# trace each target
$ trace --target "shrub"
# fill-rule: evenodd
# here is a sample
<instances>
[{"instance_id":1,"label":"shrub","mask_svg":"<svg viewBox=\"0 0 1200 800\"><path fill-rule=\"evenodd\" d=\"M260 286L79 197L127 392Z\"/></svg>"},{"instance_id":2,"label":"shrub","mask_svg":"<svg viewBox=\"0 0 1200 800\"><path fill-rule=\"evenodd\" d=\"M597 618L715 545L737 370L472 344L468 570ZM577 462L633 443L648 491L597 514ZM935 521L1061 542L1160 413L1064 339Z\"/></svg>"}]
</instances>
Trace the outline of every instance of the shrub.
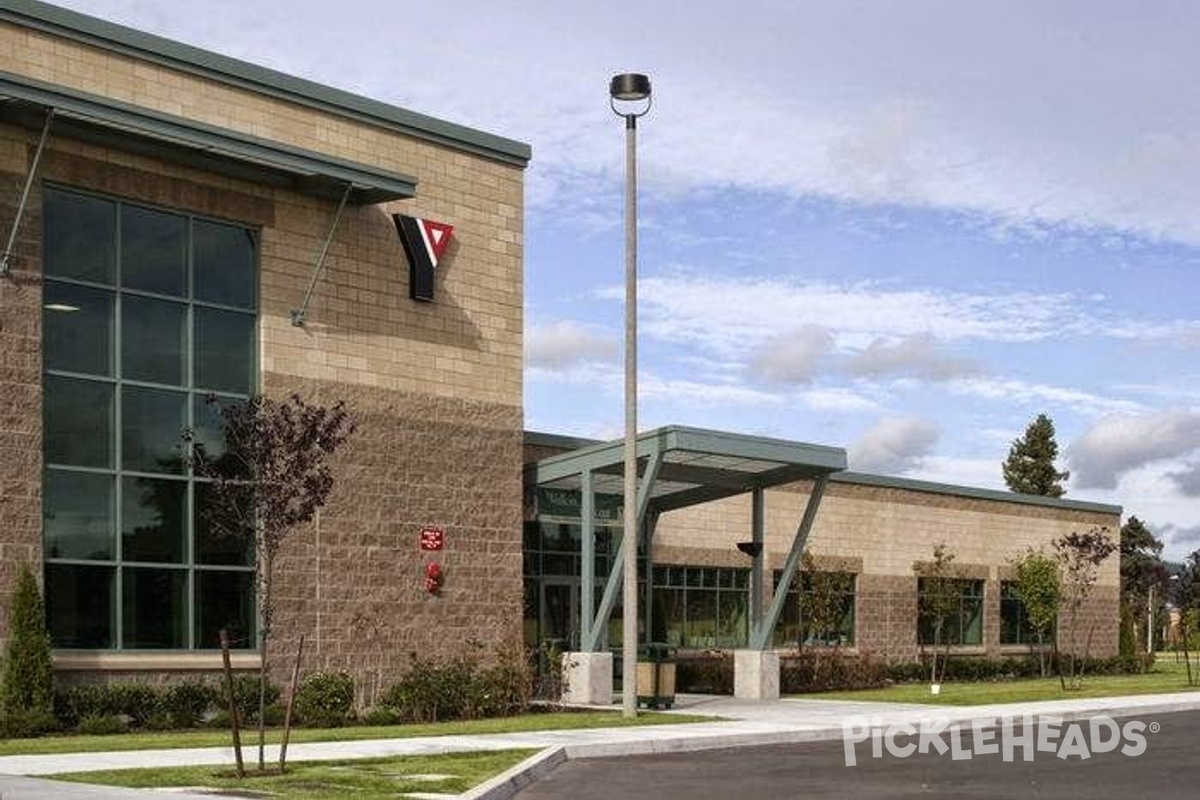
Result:
<instances>
[{"instance_id":1,"label":"shrub","mask_svg":"<svg viewBox=\"0 0 1200 800\"><path fill-rule=\"evenodd\" d=\"M210 685L197 682L185 682L169 686L159 699L159 711L169 719L169 727L178 728L187 728L195 726L218 701L218 692Z\"/></svg>"},{"instance_id":2,"label":"shrub","mask_svg":"<svg viewBox=\"0 0 1200 800\"><path fill-rule=\"evenodd\" d=\"M354 680L347 672L315 672L305 678L298 690L295 702L295 709L300 718L305 724L317 727L337 727L345 723L353 707L354 699Z\"/></svg>"},{"instance_id":3,"label":"shrub","mask_svg":"<svg viewBox=\"0 0 1200 800\"><path fill-rule=\"evenodd\" d=\"M247 724L257 721L259 708L259 696L260 686L259 677L255 675L244 675L235 677L233 682L235 703L237 707L240 723ZM270 706L278 702L281 693L278 685L268 682L265 688L265 705ZM227 712L228 701L222 688L220 703L221 709Z\"/></svg>"},{"instance_id":4,"label":"shrub","mask_svg":"<svg viewBox=\"0 0 1200 800\"><path fill-rule=\"evenodd\" d=\"M463 656L441 662L412 655L410 669L407 675L383 693L379 704L395 714L401 722L419 723L458 719L473 719L519 713L529 707L531 691L530 671L521 653L505 651L498 654L496 665L484 668L471 656Z\"/></svg>"},{"instance_id":5,"label":"shrub","mask_svg":"<svg viewBox=\"0 0 1200 800\"><path fill-rule=\"evenodd\" d=\"M101 684L85 684L63 688L55 693L55 714L65 728L75 728L84 717L116 713L112 708L108 687Z\"/></svg>"},{"instance_id":6,"label":"shrub","mask_svg":"<svg viewBox=\"0 0 1200 800\"><path fill-rule=\"evenodd\" d=\"M53 714L47 711L12 711L0 718L0 738L30 738L56 731L59 727L58 721Z\"/></svg>"},{"instance_id":7,"label":"shrub","mask_svg":"<svg viewBox=\"0 0 1200 800\"><path fill-rule=\"evenodd\" d=\"M379 706L368 710L361 716L360 720L364 725L371 726L390 726L399 724L401 720L398 713L394 710L383 706Z\"/></svg>"},{"instance_id":8,"label":"shrub","mask_svg":"<svg viewBox=\"0 0 1200 800\"><path fill-rule=\"evenodd\" d=\"M162 690L154 686L136 683L118 683L106 687L109 697L107 704L109 713L125 716L133 727L144 727L147 719L158 709Z\"/></svg>"},{"instance_id":9,"label":"shrub","mask_svg":"<svg viewBox=\"0 0 1200 800\"><path fill-rule=\"evenodd\" d=\"M835 650L818 648L804 650L781 659L780 680L782 693L798 693L875 688L885 685L888 677L886 664L869 652L853 654Z\"/></svg>"},{"instance_id":10,"label":"shrub","mask_svg":"<svg viewBox=\"0 0 1200 800\"><path fill-rule=\"evenodd\" d=\"M720 651L705 651L701 655L679 659L676 664L676 687L678 692L708 694L732 694L734 689L734 662L731 654Z\"/></svg>"},{"instance_id":11,"label":"shrub","mask_svg":"<svg viewBox=\"0 0 1200 800\"><path fill-rule=\"evenodd\" d=\"M27 564L21 566L9 606L9 633L4 664L3 679L0 689L0 717L20 714L49 715L53 713L54 701L54 678L50 639L45 627L44 607L36 579Z\"/></svg>"},{"instance_id":12,"label":"shrub","mask_svg":"<svg viewBox=\"0 0 1200 800\"><path fill-rule=\"evenodd\" d=\"M125 733L129 729L126 721L120 716L113 714L92 714L81 719L77 727L78 733L86 735L108 735Z\"/></svg>"}]
</instances>

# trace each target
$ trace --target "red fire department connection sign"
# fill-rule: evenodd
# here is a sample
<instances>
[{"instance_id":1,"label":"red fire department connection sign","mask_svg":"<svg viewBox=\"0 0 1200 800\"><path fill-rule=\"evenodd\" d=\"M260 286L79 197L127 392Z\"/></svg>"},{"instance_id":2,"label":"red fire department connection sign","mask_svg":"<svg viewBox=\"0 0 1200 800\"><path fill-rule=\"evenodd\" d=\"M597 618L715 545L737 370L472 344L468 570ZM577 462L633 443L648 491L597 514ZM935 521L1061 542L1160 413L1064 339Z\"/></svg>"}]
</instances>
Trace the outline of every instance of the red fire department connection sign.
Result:
<instances>
[{"instance_id":1,"label":"red fire department connection sign","mask_svg":"<svg viewBox=\"0 0 1200 800\"><path fill-rule=\"evenodd\" d=\"M443 528L435 526L426 526L421 530L419 539L421 551L438 551L443 549L445 532Z\"/></svg>"}]
</instances>

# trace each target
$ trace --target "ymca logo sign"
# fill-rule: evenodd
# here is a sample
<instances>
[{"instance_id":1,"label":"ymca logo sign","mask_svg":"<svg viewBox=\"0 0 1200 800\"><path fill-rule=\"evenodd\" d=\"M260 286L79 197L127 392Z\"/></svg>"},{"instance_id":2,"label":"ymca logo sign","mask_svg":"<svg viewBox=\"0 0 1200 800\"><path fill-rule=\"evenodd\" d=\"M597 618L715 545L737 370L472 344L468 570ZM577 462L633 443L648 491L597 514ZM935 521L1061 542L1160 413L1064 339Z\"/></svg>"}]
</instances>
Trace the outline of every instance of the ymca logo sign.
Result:
<instances>
[{"instance_id":1,"label":"ymca logo sign","mask_svg":"<svg viewBox=\"0 0 1200 800\"><path fill-rule=\"evenodd\" d=\"M394 213L393 218L410 265L410 298L430 303L434 297L434 280L436 266L449 244L453 229L451 225Z\"/></svg>"}]
</instances>

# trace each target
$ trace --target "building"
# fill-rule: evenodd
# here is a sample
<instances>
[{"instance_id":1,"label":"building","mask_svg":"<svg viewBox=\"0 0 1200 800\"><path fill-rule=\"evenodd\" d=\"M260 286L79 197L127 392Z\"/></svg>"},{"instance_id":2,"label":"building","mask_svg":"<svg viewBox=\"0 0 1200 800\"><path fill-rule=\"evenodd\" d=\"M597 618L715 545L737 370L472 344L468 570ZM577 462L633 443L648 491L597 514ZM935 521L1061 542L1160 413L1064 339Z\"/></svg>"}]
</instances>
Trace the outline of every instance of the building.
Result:
<instances>
[{"instance_id":1,"label":"building","mask_svg":"<svg viewBox=\"0 0 1200 800\"><path fill-rule=\"evenodd\" d=\"M348 402L360 431L336 458L336 493L315 522L288 537L278 562L271 658L278 675L304 635L307 667L351 671L366 702L407 669L411 654L436 657L521 644L579 646L573 622L614 603L603 592L616 548L619 501L598 486L593 499L537 476L544 461L584 459L603 445L522 432L523 173L529 146L30 0L5 0L0 7L0 232L14 235L0 275L0 588L26 563L42 574L57 669L63 681L169 679L218 669L217 631L231 630L239 669L260 664L258 615L251 557L199 524L205 486L185 470L180 430L217 442L209 393L232 401L256 393ZM701 431L717 450L690 467L669 459L647 502L657 524L646 568L652 587L643 636L685 649L739 647L764 634L767 649L809 639L791 601L777 603L779 625L768 631L755 608L769 604L817 478L829 481L810 528L817 568L850 575L840 640L902 660L917 656L919 582L911 568L943 540L956 549L964 599L960 652L995 655L1027 647L1006 585L1009 558L1071 529L1120 526L1120 508L843 473L844 452L834 449ZM1105 564L1092 610L1100 624L1092 651L1116 651L1117 568ZM748 494L725 448L780 452L779 472L750 471L762 494ZM588 556L581 544L583 504L593 502L597 546ZM616 615L586 628L591 646L607 650ZM425 572L435 562L446 577L440 594L426 591ZM761 546L752 560L734 546L758 530ZM421 219L434 240L427 251L410 237Z\"/></svg>"},{"instance_id":2,"label":"building","mask_svg":"<svg viewBox=\"0 0 1200 800\"><path fill-rule=\"evenodd\" d=\"M254 392L348 401L362 430L338 460L339 491L314 525L290 538L279 561L277 652L291 654L303 633L312 666L352 670L364 681L379 682L404 670L408 653L448 654L472 638L489 645L512 641L519 631L522 413L522 191L530 147L44 4L21 0L0 4L0 215L5 235L15 224L16 240L0 295L0 584L8 587L19 562L42 569L57 666L68 680L214 669L216 629L233 629L243 668L257 663L255 597L247 558L205 535L195 522L198 487L181 471L178 429L187 424L212 433L206 393L235 398ZM409 268L393 212L455 226L429 302L411 298ZM450 578L442 599L423 591L423 564L436 556ZM420 550L419 531L431 523L445 528L442 553Z\"/></svg>"}]
</instances>

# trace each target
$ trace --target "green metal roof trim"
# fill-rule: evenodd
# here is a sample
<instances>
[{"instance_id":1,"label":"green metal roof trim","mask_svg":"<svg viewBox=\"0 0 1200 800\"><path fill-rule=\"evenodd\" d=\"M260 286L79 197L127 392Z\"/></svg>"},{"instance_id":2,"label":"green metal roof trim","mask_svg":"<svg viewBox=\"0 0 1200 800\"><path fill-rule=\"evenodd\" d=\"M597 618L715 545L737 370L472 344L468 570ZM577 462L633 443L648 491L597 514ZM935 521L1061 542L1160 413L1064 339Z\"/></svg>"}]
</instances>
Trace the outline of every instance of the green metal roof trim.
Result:
<instances>
[{"instance_id":1,"label":"green metal roof trim","mask_svg":"<svg viewBox=\"0 0 1200 800\"><path fill-rule=\"evenodd\" d=\"M657 453L663 458L650 494L650 506L659 511L665 511L828 474L844 469L846 465L845 450L837 448L672 425L638 435L636 449L640 460ZM594 444L543 459L526 467L526 482L540 486L572 490L580 489L582 471L592 471L594 491L598 493L620 493L623 469L624 439Z\"/></svg>"},{"instance_id":2,"label":"green metal roof trim","mask_svg":"<svg viewBox=\"0 0 1200 800\"><path fill-rule=\"evenodd\" d=\"M842 472L831 476L831 482L887 488L955 496L967 498L1089 512L1122 515L1123 506L1018 493L1009 491L985 489L911 479L850 472Z\"/></svg>"},{"instance_id":3,"label":"green metal roof trim","mask_svg":"<svg viewBox=\"0 0 1200 800\"><path fill-rule=\"evenodd\" d=\"M845 471L838 471L830 474L830 482L888 488L992 501L1107 514L1121 515L1124 511L1121 506L1074 500L1031 495L896 477L875 475ZM621 447L623 440L606 443L594 440L530 431L525 431L524 438L526 444L546 446L567 447L574 449L609 446ZM535 474L531 466L527 472L531 476ZM734 434L717 434L725 436L737 436Z\"/></svg>"},{"instance_id":4,"label":"green metal roof trim","mask_svg":"<svg viewBox=\"0 0 1200 800\"><path fill-rule=\"evenodd\" d=\"M531 157L531 149L528 144L452 123L237 59L34 0L0 0L0 19L49 32L94 46L192 73L206 78L394 130L408 135L524 168Z\"/></svg>"},{"instance_id":5,"label":"green metal roof trim","mask_svg":"<svg viewBox=\"0 0 1200 800\"><path fill-rule=\"evenodd\" d=\"M41 128L47 107L56 110L50 134L159 157L167 160L239 178L287 188L328 199L339 200L348 184L352 187L349 202L362 205L416 196L415 178L154 111L109 99L70 90L21 76L0 72L0 117L15 124Z\"/></svg>"}]
</instances>

